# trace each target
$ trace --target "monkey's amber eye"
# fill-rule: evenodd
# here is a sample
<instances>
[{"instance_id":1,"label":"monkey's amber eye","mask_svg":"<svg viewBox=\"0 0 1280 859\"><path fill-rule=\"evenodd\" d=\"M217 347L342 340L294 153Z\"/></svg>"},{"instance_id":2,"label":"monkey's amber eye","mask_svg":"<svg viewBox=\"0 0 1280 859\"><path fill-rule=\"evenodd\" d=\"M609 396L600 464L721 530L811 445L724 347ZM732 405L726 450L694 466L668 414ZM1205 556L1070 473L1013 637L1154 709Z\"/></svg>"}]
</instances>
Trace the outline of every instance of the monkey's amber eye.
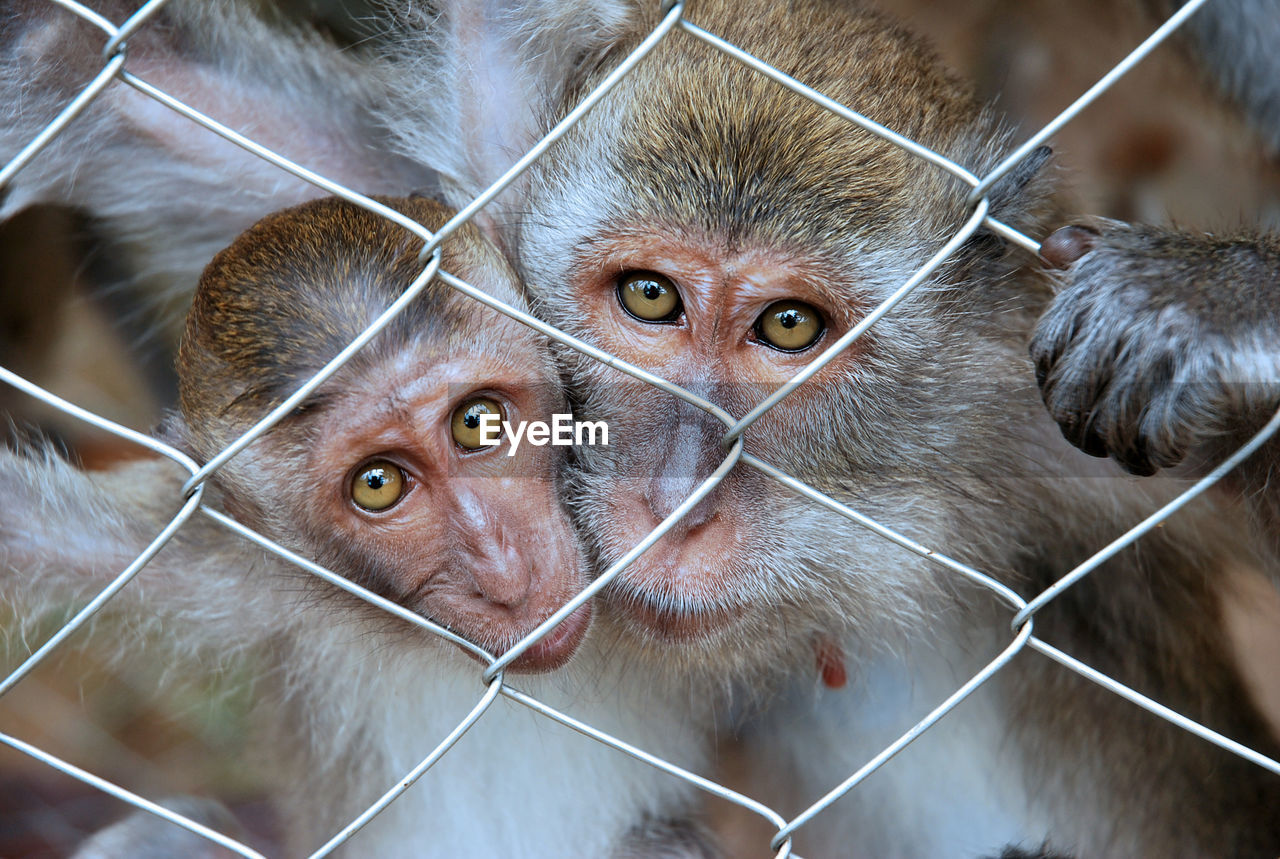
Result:
<instances>
[{"instance_id":1,"label":"monkey's amber eye","mask_svg":"<svg viewBox=\"0 0 1280 859\"><path fill-rule=\"evenodd\" d=\"M490 398L474 398L464 402L453 413L451 427L453 439L458 444L469 451L496 444L501 437L502 432L500 423L504 416L501 406ZM494 417L485 420L486 414Z\"/></svg>"},{"instance_id":2,"label":"monkey's amber eye","mask_svg":"<svg viewBox=\"0 0 1280 859\"><path fill-rule=\"evenodd\" d=\"M626 312L640 321L658 323L672 322L678 318L683 309L679 293L674 284L668 278L653 272L635 271L622 274L618 280L617 295Z\"/></svg>"},{"instance_id":3,"label":"monkey's amber eye","mask_svg":"<svg viewBox=\"0 0 1280 859\"><path fill-rule=\"evenodd\" d=\"M755 332L758 339L765 344L781 351L792 352L804 350L816 342L826 328L823 319L816 309L805 303L792 300L783 300L768 306L755 324Z\"/></svg>"},{"instance_id":4,"label":"monkey's amber eye","mask_svg":"<svg viewBox=\"0 0 1280 859\"><path fill-rule=\"evenodd\" d=\"M351 498L354 503L365 510L376 512L388 509L399 501L405 493L407 481L402 470L393 463L383 460L375 460L361 467L353 477L350 489Z\"/></svg>"}]
</instances>

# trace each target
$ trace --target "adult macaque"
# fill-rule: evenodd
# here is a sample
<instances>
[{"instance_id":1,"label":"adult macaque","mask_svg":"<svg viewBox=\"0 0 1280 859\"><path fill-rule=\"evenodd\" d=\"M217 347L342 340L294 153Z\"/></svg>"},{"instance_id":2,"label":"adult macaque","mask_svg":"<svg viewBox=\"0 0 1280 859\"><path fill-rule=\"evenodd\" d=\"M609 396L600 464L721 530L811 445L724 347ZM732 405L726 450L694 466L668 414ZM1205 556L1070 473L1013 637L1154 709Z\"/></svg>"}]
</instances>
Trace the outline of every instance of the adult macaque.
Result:
<instances>
[{"instance_id":1,"label":"adult macaque","mask_svg":"<svg viewBox=\"0 0 1280 859\"><path fill-rule=\"evenodd\" d=\"M300 407L216 472L205 500L268 537L499 655L568 601L585 583L581 552L557 497L564 448L526 445L514 456L482 443L475 416L493 411L512 421L546 420L566 406L541 336L436 282ZM389 616L198 516L102 612L119 619L159 618L155 647L219 666L237 654L252 654L266 674L257 682L267 759L292 852L313 851L400 780L463 719L484 693L479 664L452 645ZM269 216L216 256L203 274L179 353L181 412L165 425L164 437L199 460L215 456L354 339L419 275L421 241L402 227L350 203L328 198ZM684 783L532 714L502 697L430 772L357 835L353 850L375 856L554 856L567 849L591 856L707 857L712 851L700 829L679 817L690 802ZM182 504L183 471L154 460L86 474L47 456L0 453L0 590L29 619L95 592L125 567ZM700 720L642 669L624 678L590 647L554 678L523 676L564 666L583 640L591 613L584 606L511 664L521 686L595 725L690 765L701 762ZM445 240L442 266L504 301L522 307L521 293L505 261L469 226ZM433 230L451 213L420 198L381 200ZM166 824L141 818L139 840Z\"/></svg>"},{"instance_id":2,"label":"adult macaque","mask_svg":"<svg viewBox=\"0 0 1280 859\"><path fill-rule=\"evenodd\" d=\"M851 328L936 252L968 216L963 183L782 88L684 32L673 32L488 212L546 320L742 415ZM980 232L919 291L744 433L745 450L931 547L993 574L1028 596L1039 592L1157 506L1181 485L1139 485L1066 447L1043 415L1025 352L1027 335L1052 292L1031 255ZM845 689L817 689L812 667L744 727L759 796L794 814L840 782L955 690L1010 641L1009 614L988 594L808 503L743 465L604 592L603 611L631 628L639 647L663 662L740 676L748 689L768 688L771 675L811 661L817 639L826 678L852 675ZM976 855L1012 843L1091 855L1272 855L1280 846L1280 777L1235 757L1032 655L1024 654L861 789L797 831L802 855ZM569 4L532 4L513 17L458 2L405 37L401 59L409 79L457 100L423 100L404 87L403 151L429 160L458 203L480 191L650 32L663 14L658 4L591 4L590 32L556 28ZM1173 708L1273 757L1276 747L1240 678L1219 615L1221 569L1257 560L1248 543L1206 505L1183 514L1038 612L1035 635ZM818 1L752 5L691 1L684 17L813 87L982 175L1007 150L999 123L912 38L875 14ZM574 510L602 568L618 559L679 504L726 455L719 421L566 349L563 356L583 418L608 420L615 444L579 457ZM1034 237L1062 222L1054 176L1041 153L990 191L990 215ZM487 57L484 66L439 64L439 56Z\"/></svg>"},{"instance_id":3,"label":"adult macaque","mask_svg":"<svg viewBox=\"0 0 1280 859\"><path fill-rule=\"evenodd\" d=\"M482 215L550 322L741 415L853 327L929 259L970 215L966 184L779 86L683 31L673 33ZM743 464L607 589L599 612L628 632L633 664L714 676L741 699L776 689L766 706L722 715L742 729L754 792L785 814L797 813L845 778L950 694L1009 643L1011 613L988 592L807 501ZM1053 290L1036 260L990 233L977 233L916 293L743 434L745 450L936 550L986 571L1025 595L1038 593L1182 487L1137 482L1067 446L1041 409L1025 342ZM797 831L801 855L983 855L1009 844L1089 855L1274 855L1280 847L1280 777L1218 749L1033 654L1023 654L860 789ZM548 2L509 7L483 3L393 4L384 35L389 98L382 111L406 157L439 172L443 191L461 205L498 177L648 34L664 13L657 2ZM1035 614L1035 635L1176 710L1274 758L1278 751L1234 665L1219 611L1219 571L1257 561L1255 550L1228 519L1200 505L1143 539ZM685 17L843 103L981 174L1009 149L1001 124L914 39L881 17L832 0L740 4L690 1ZM619 558L677 506L725 456L720 421L567 349L561 356L582 418L609 421L611 447L584 451L574 464L572 509L601 569ZM990 190L990 215L1026 234L1043 237L1064 220L1055 178L1042 151ZM815 688L815 646L827 687Z\"/></svg>"}]
</instances>

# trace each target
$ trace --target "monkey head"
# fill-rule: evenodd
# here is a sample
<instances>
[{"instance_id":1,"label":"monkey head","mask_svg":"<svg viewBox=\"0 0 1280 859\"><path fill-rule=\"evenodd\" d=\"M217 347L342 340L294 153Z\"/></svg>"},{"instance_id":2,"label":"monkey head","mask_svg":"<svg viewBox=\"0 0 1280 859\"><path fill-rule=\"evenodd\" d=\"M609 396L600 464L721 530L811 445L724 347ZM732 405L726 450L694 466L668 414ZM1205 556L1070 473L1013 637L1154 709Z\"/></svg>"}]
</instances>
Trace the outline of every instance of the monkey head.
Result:
<instances>
[{"instance_id":1,"label":"monkey head","mask_svg":"<svg viewBox=\"0 0 1280 859\"><path fill-rule=\"evenodd\" d=\"M514 425L568 411L545 346L533 331L438 283L431 283L400 316L289 416L218 471L215 478L229 512L273 539L500 655L570 599L585 583L579 547L557 498L564 448L513 444L498 429L487 434L479 419L488 413ZM179 354L181 419L176 430L196 456L213 457L342 350L420 275L420 241L410 232L353 204L326 198L268 216L216 256L202 276ZM518 307L524 304L506 262L472 229L466 227L445 241L441 267ZM515 670L550 670L567 661L586 632L590 610L584 606L513 663ZM381 201L435 230L444 224L450 211L424 199Z\"/></svg>"},{"instance_id":2,"label":"monkey head","mask_svg":"<svg viewBox=\"0 0 1280 859\"><path fill-rule=\"evenodd\" d=\"M536 165L524 205L533 213L513 240L521 273L545 318L575 335L687 389L739 418L815 359L909 279L965 223L967 186L938 168L782 87L683 32L673 32ZM1025 377L1025 361L995 323L990 341L974 334L976 315L1008 321L1026 301L1027 286L1011 277L1025 257L988 234L972 240L936 278L745 431L743 450L913 535L932 535L953 511L936 490L937 478L996 440L1004 424L998 391L980 389ZM741 461L712 493L603 591L608 610L664 652L703 650L774 662L784 644L844 626L923 616L935 587L929 567L858 526L818 507ZM996 162L1003 137L998 125L917 40L877 16L822 2L765 4L739 16L728 3L690 3L686 17L843 103L977 171ZM612 446L581 451L574 479L576 512L602 569L628 552L695 490L730 453L721 420L607 366L565 350L573 395L585 418L610 422ZM1049 194L1036 186L1022 190L1017 209L993 193L993 212L1028 229ZM561 113L599 81L598 73L570 88ZM864 628L868 640L889 632Z\"/></svg>"}]
</instances>

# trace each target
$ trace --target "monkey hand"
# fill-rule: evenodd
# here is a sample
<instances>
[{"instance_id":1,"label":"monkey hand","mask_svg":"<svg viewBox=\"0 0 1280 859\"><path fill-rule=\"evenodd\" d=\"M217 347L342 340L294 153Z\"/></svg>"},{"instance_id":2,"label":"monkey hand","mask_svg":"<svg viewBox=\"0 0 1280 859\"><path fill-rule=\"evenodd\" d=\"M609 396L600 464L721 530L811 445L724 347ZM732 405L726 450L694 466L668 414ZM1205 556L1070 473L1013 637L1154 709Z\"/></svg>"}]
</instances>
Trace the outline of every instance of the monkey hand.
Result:
<instances>
[{"instance_id":1,"label":"monkey hand","mask_svg":"<svg viewBox=\"0 0 1280 859\"><path fill-rule=\"evenodd\" d=\"M1198 461L1218 458L1259 426L1280 404L1280 245L1272 236L1222 238L1184 234L1158 228L1107 221L1091 226L1067 226L1050 235L1041 248L1046 263L1063 271L1064 285L1035 329L1030 348L1044 402L1070 442L1093 456L1111 456L1133 474L1148 475L1190 457Z\"/></svg>"}]
</instances>

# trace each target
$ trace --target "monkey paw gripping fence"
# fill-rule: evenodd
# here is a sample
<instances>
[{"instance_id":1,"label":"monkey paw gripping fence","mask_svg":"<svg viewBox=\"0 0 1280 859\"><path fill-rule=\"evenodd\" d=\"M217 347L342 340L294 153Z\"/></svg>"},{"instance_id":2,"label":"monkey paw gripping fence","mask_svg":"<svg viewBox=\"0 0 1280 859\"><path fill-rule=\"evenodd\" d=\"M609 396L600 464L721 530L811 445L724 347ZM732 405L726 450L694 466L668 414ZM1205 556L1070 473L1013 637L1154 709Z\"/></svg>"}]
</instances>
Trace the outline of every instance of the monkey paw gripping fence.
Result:
<instances>
[{"instance_id":1,"label":"monkey paw gripping fence","mask_svg":"<svg viewBox=\"0 0 1280 859\"><path fill-rule=\"evenodd\" d=\"M1209 487L1252 453L1280 427L1280 413L1273 417L1256 437L1183 494L1151 514L1042 592L1026 598L982 572L946 556L945 548L921 545L743 451L740 436L749 426L833 359L933 274L976 230L989 229L1034 255L1039 242L988 216L987 190L1126 73L1205 2L1190 1L1083 95L984 177L858 113L857 106L840 104L682 18L683 3L671 3L659 25L611 75L490 187L434 234L402 215L282 157L155 87L130 72L126 40L152 18L166 0L150 0L120 26L72 0L49 0L103 30L102 71L0 171L0 190L114 81L120 81L281 169L396 222L423 239L421 276L374 323L311 379L211 461L201 464L153 438L113 422L50 393L2 367L1 380L74 417L173 460L189 472L183 507L138 557L0 683L0 697L9 692L133 579L194 514L207 516L250 541L411 624L463 647L485 661L474 708L423 760L353 821L333 821L334 836L312 856L328 855L407 790L477 722L500 695L606 745L764 818L775 829L770 846L780 856L791 856L791 836L944 717L971 693L1030 649L1189 732L1280 775L1280 764L1147 698L1036 637L1035 613ZM697 395L560 331L484 293L439 267L439 245L518 177L666 38L693 38L767 77L970 185L970 217L924 266L835 344L739 420ZM509 652L498 659L440 626L346 580L201 504L205 480L294 408L366 344L433 278L564 344L680 398L724 422L726 458L713 474L645 539ZM502 670L610 582L737 467L757 469L802 496L965 579L988 589L1009 608L1009 641L1002 653L887 747L793 819L713 781L646 752L527 695L506 680ZM0 733L4 744L131 805L169 821L243 856L261 856L248 846L12 736Z\"/></svg>"}]
</instances>

